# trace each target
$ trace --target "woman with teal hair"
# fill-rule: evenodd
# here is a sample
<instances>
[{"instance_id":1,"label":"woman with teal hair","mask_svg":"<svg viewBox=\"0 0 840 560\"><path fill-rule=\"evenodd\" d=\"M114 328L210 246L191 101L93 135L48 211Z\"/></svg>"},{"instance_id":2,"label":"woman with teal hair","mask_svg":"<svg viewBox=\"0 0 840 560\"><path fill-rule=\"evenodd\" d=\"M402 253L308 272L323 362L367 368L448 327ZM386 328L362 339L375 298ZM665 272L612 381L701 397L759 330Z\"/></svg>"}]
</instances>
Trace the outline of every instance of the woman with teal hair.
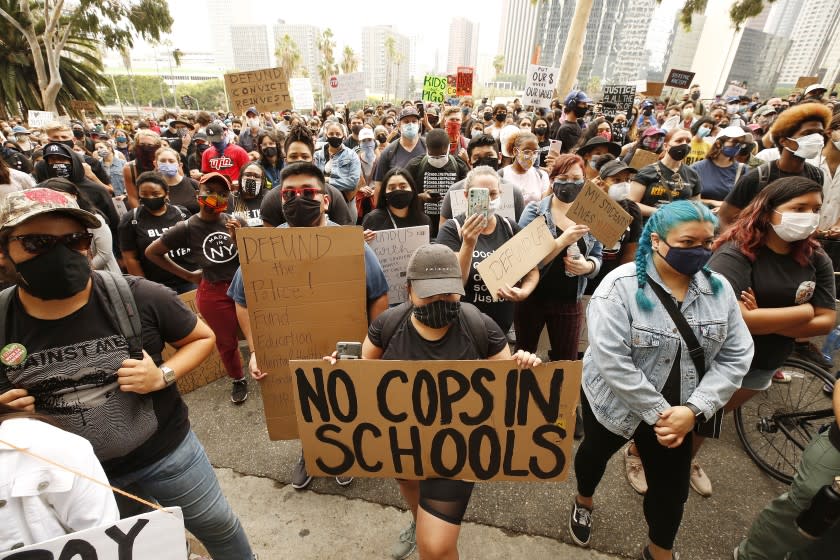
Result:
<instances>
[{"instance_id":1,"label":"woman with teal hair","mask_svg":"<svg viewBox=\"0 0 840 560\"><path fill-rule=\"evenodd\" d=\"M720 275L707 269L717 220L704 205L691 201L678 201L661 207L648 221L640 239L635 262L622 265L607 275L593 294L587 313L590 346L583 359L583 405L584 437L574 461L578 487L568 524L573 541L582 546L588 546L592 529L593 496L611 456L634 438L647 476L648 490L644 498L644 513L649 529L649 541L642 553L642 559L665 560L677 557L671 554L688 493L693 430L696 423L712 418L739 387L753 355L753 341L739 311L738 301L731 287ZM698 342L703 353L688 353L695 340L686 341L681 334L682 322L687 325L686 333Z\"/></svg>"}]
</instances>

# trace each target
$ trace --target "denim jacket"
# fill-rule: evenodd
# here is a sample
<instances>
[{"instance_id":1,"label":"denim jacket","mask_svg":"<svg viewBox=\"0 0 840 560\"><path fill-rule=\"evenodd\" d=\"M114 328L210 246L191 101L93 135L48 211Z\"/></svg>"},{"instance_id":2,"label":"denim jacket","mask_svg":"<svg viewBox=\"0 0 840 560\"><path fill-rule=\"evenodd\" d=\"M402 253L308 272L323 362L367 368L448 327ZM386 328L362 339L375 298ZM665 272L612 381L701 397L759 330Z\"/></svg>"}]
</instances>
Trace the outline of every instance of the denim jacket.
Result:
<instances>
[{"instance_id":1,"label":"denim jacket","mask_svg":"<svg viewBox=\"0 0 840 560\"><path fill-rule=\"evenodd\" d=\"M608 274L594 292L587 310L589 345L584 357L582 387L598 421L613 433L630 438L641 421L654 426L660 413L671 407L661 393L675 359L680 359L680 402L694 404L707 420L727 403L749 369L754 350L752 338L744 321L733 288L721 274L711 273L723 283L720 293L714 296L708 279L701 271L692 278L681 310L704 350L706 371L699 385L697 371L674 323L648 284L643 291L655 307L650 311L641 310L636 300L638 285L635 263L626 263ZM647 273L670 294L670 290L660 279L653 262L648 259Z\"/></svg>"},{"instance_id":2,"label":"denim jacket","mask_svg":"<svg viewBox=\"0 0 840 560\"><path fill-rule=\"evenodd\" d=\"M361 174L361 164L359 158L355 152L345 146L338 152L329 159L332 161L332 168L329 180L330 185L336 188L343 193L354 191L359 181ZM323 172L327 161L326 154L327 146L320 150L316 150L314 156L314 164Z\"/></svg>"},{"instance_id":3,"label":"denim jacket","mask_svg":"<svg viewBox=\"0 0 840 560\"><path fill-rule=\"evenodd\" d=\"M589 278L597 277L602 264L602 245L590 232L582 237L586 246L584 257L595 264L593 271L587 276L578 276L577 301L581 301ZM555 239L559 236L551 212L551 202L554 195L549 195L538 202L530 202L523 211L518 224L520 228L524 228L533 221L536 217L541 215L545 216L546 222L550 232ZM541 276L553 265L553 261L547 265L540 267Z\"/></svg>"}]
</instances>

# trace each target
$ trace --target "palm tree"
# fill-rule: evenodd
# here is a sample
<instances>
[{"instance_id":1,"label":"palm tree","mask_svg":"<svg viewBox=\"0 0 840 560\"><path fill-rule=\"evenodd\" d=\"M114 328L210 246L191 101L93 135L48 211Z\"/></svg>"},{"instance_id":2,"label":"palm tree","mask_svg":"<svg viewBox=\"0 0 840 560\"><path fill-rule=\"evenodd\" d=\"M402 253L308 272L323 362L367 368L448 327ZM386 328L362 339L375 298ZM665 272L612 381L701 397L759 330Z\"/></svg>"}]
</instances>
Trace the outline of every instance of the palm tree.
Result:
<instances>
[{"instance_id":1,"label":"palm tree","mask_svg":"<svg viewBox=\"0 0 840 560\"><path fill-rule=\"evenodd\" d=\"M387 100L387 98L390 92L393 79L393 72L392 67L397 57L396 44L396 40L392 35L388 35L384 42L385 49L386 67L385 99Z\"/></svg>"},{"instance_id":2,"label":"palm tree","mask_svg":"<svg viewBox=\"0 0 840 560\"><path fill-rule=\"evenodd\" d=\"M505 58L503 54L498 54L500 55L495 56L492 63L493 67L495 71L496 77L503 71L505 63Z\"/></svg>"},{"instance_id":3,"label":"palm tree","mask_svg":"<svg viewBox=\"0 0 840 560\"><path fill-rule=\"evenodd\" d=\"M289 77L298 77L294 75L300 72L305 73L305 69L302 68L302 59L299 47L291 36L286 34L278 40L276 46L275 55L278 66L284 68Z\"/></svg>"},{"instance_id":4,"label":"palm tree","mask_svg":"<svg viewBox=\"0 0 840 560\"><path fill-rule=\"evenodd\" d=\"M335 47L335 43L333 39L334 35L330 28L326 28L316 42L322 57L322 61L318 66L319 77L321 81L323 95L326 99L326 92L329 91L329 81L330 77L338 72L338 66L335 62L333 51Z\"/></svg>"},{"instance_id":5,"label":"palm tree","mask_svg":"<svg viewBox=\"0 0 840 560\"><path fill-rule=\"evenodd\" d=\"M343 53L343 58L340 66L342 73L350 73L355 72L358 68L358 60L354 51L350 46L345 46Z\"/></svg>"}]
</instances>

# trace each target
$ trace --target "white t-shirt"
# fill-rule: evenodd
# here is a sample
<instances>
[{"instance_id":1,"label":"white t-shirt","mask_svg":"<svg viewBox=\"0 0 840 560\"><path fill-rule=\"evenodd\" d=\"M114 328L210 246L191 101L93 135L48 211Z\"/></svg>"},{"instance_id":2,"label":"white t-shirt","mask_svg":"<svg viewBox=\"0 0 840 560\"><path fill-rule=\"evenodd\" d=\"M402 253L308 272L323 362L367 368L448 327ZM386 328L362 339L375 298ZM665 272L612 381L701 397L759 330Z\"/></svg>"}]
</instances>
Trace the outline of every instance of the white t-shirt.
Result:
<instances>
[{"instance_id":1,"label":"white t-shirt","mask_svg":"<svg viewBox=\"0 0 840 560\"><path fill-rule=\"evenodd\" d=\"M525 205L533 201L538 202L544 197L544 193L549 189L549 183L548 174L544 171L533 166L527 170L524 174L520 174L513 170L511 165L501 169L501 175L505 180L510 182L520 189L524 200Z\"/></svg>"}]
</instances>

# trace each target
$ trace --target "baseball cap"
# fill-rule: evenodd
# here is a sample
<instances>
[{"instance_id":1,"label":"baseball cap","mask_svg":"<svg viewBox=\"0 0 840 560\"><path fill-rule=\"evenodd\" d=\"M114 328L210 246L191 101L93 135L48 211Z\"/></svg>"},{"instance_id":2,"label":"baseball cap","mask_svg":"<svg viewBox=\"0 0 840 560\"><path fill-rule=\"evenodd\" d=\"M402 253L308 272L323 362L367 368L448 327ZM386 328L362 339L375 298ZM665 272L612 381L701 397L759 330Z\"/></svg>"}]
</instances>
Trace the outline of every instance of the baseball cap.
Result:
<instances>
[{"instance_id":1,"label":"baseball cap","mask_svg":"<svg viewBox=\"0 0 840 560\"><path fill-rule=\"evenodd\" d=\"M400 111L398 119L400 121L406 118L411 117L415 117L419 119L420 116L418 110L412 105L408 106Z\"/></svg>"},{"instance_id":2,"label":"baseball cap","mask_svg":"<svg viewBox=\"0 0 840 560\"><path fill-rule=\"evenodd\" d=\"M619 158L608 162L603 165L600 170L599 175L601 179L613 176L623 171L628 171L635 174L638 170L625 164Z\"/></svg>"},{"instance_id":3,"label":"baseball cap","mask_svg":"<svg viewBox=\"0 0 840 560\"><path fill-rule=\"evenodd\" d=\"M224 133L224 126L220 121L215 121L206 127L205 131L207 138L208 142L217 142L221 141Z\"/></svg>"},{"instance_id":4,"label":"baseball cap","mask_svg":"<svg viewBox=\"0 0 840 560\"><path fill-rule=\"evenodd\" d=\"M776 114L776 110L773 106L769 105L764 105L756 110L753 116L756 117L760 117L769 114Z\"/></svg>"},{"instance_id":5,"label":"baseball cap","mask_svg":"<svg viewBox=\"0 0 840 560\"><path fill-rule=\"evenodd\" d=\"M193 140L198 140L205 141L205 143L208 139L207 134L204 132L198 132L193 136Z\"/></svg>"},{"instance_id":6,"label":"baseball cap","mask_svg":"<svg viewBox=\"0 0 840 560\"><path fill-rule=\"evenodd\" d=\"M735 126L728 126L721 131L715 138L716 141L727 138L731 139L744 137L747 133L741 127Z\"/></svg>"},{"instance_id":7,"label":"baseball cap","mask_svg":"<svg viewBox=\"0 0 840 560\"><path fill-rule=\"evenodd\" d=\"M642 134L643 137L647 137L660 134L665 136L666 132L665 131L652 126L647 128L646 128Z\"/></svg>"},{"instance_id":8,"label":"baseball cap","mask_svg":"<svg viewBox=\"0 0 840 560\"><path fill-rule=\"evenodd\" d=\"M245 115L247 116L252 113L253 113L256 117L259 113L256 108L257 107L250 107L246 110Z\"/></svg>"},{"instance_id":9,"label":"baseball cap","mask_svg":"<svg viewBox=\"0 0 840 560\"><path fill-rule=\"evenodd\" d=\"M407 269L407 278L411 283L412 290L420 299L441 294L453 294L465 295L461 274L460 266L456 255L448 246L436 244L427 244L419 247L410 258Z\"/></svg>"},{"instance_id":10,"label":"baseball cap","mask_svg":"<svg viewBox=\"0 0 840 560\"><path fill-rule=\"evenodd\" d=\"M370 139L375 139L374 134L372 129L368 128L362 128L358 135L360 142L361 140Z\"/></svg>"},{"instance_id":11,"label":"baseball cap","mask_svg":"<svg viewBox=\"0 0 840 560\"><path fill-rule=\"evenodd\" d=\"M224 183L228 191L232 190L231 189L231 183L228 177L220 173L216 172L212 172L203 175L199 180L199 184L205 184L214 181L218 182L220 181Z\"/></svg>"},{"instance_id":12,"label":"baseball cap","mask_svg":"<svg viewBox=\"0 0 840 560\"><path fill-rule=\"evenodd\" d=\"M14 127L13 126L12 132L15 134L31 134L29 133L31 132L22 126L18 125Z\"/></svg>"},{"instance_id":13,"label":"baseball cap","mask_svg":"<svg viewBox=\"0 0 840 560\"><path fill-rule=\"evenodd\" d=\"M0 229L14 227L38 215L49 213L62 213L77 219L87 228L98 228L101 224L95 215L79 208L75 199L69 194L48 188L36 187L25 190L10 192L0 199Z\"/></svg>"},{"instance_id":14,"label":"baseball cap","mask_svg":"<svg viewBox=\"0 0 840 560\"><path fill-rule=\"evenodd\" d=\"M575 105L578 103L592 103L592 101L584 91L573 90L565 97L564 103L566 106Z\"/></svg>"},{"instance_id":15,"label":"baseball cap","mask_svg":"<svg viewBox=\"0 0 840 560\"><path fill-rule=\"evenodd\" d=\"M808 85L803 94L808 94L814 91L821 90L826 91L827 89L825 85L818 83Z\"/></svg>"}]
</instances>

